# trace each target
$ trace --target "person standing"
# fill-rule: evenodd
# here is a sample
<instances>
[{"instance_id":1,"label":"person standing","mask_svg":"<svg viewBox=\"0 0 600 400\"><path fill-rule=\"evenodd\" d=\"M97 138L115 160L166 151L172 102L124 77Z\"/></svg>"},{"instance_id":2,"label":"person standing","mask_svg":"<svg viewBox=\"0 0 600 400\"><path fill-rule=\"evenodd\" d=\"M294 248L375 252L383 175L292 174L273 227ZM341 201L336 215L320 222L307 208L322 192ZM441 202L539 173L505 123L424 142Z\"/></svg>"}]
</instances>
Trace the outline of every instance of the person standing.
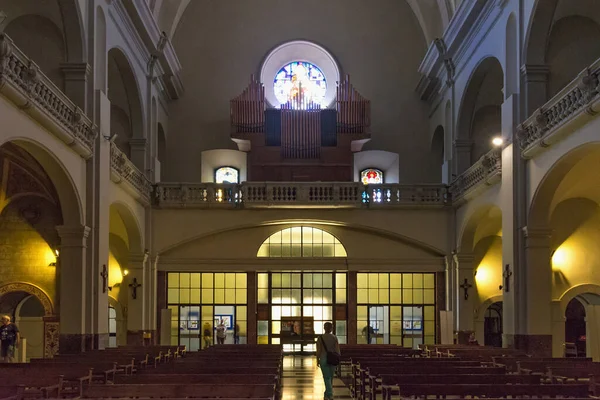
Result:
<instances>
[{"instance_id":1,"label":"person standing","mask_svg":"<svg viewBox=\"0 0 600 400\"><path fill-rule=\"evenodd\" d=\"M211 325L207 322L206 322L203 327L203 332L204 348L208 348L212 343L212 330Z\"/></svg>"},{"instance_id":2,"label":"person standing","mask_svg":"<svg viewBox=\"0 0 600 400\"><path fill-rule=\"evenodd\" d=\"M331 322L326 322L324 325L324 329L325 333L318 338L317 343L317 354L318 364L322 371L325 387L324 400L333 400L333 378L337 366L329 365L327 361L327 355L328 351L341 355L338 339L332 332L333 330L333 326Z\"/></svg>"},{"instance_id":3,"label":"person standing","mask_svg":"<svg viewBox=\"0 0 600 400\"><path fill-rule=\"evenodd\" d=\"M237 322L236 322L234 326L234 344L239 344L240 334L240 328Z\"/></svg>"},{"instance_id":4,"label":"person standing","mask_svg":"<svg viewBox=\"0 0 600 400\"><path fill-rule=\"evenodd\" d=\"M216 329L217 343L220 344L224 344L226 336L226 327L223 320L221 319Z\"/></svg>"},{"instance_id":5,"label":"person standing","mask_svg":"<svg viewBox=\"0 0 600 400\"><path fill-rule=\"evenodd\" d=\"M17 327L14 323L11 323L11 319L8 315L4 315L1 319L2 325L0 325L0 356L2 357L2 361L6 363L10 363L14 362L15 352L15 348L18 347L20 340L20 335L19 331Z\"/></svg>"}]
</instances>

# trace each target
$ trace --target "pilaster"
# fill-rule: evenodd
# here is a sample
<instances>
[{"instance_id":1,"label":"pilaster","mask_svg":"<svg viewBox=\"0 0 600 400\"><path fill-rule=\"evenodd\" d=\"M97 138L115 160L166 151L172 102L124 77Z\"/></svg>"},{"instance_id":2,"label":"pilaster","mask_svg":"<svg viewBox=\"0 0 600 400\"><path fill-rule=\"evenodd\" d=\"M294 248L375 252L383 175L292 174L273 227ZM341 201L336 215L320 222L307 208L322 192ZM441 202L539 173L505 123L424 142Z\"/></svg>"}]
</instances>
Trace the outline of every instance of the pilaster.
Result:
<instances>
[{"instance_id":1,"label":"pilaster","mask_svg":"<svg viewBox=\"0 0 600 400\"><path fill-rule=\"evenodd\" d=\"M87 83L88 77L91 73L91 68L89 64L85 63L63 63L59 65L65 80L65 94L78 106L87 114L89 115L90 111L87 98Z\"/></svg>"},{"instance_id":2,"label":"pilaster","mask_svg":"<svg viewBox=\"0 0 600 400\"><path fill-rule=\"evenodd\" d=\"M86 312L85 306L86 300L86 256L87 238L90 232L90 228L83 225L77 226L57 226L57 232L61 239L59 263L60 273L60 321L59 350L60 354L79 353L90 347L92 338L85 328Z\"/></svg>"},{"instance_id":3,"label":"pilaster","mask_svg":"<svg viewBox=\"0 0 600 400\"><path fill-rule=\"evenodd\" d=\"M472 254L462 254L454 254L453 259L455 266L455 276L456 280L455 284L456 296L456 329L458 333L459 344L463 342L467 339L469 334L474 331L474 315L477 293L474 277L474 258Z\"/></svg>"},{"instance_id":4,"label":"pilaster","mask_svg":"<svg viewBox=\"0 0 600 400\"><path fill-rule=\"evenodd\" d=\"M522 82L523 86L521 92L523 96L523 107L524 115L527 116L531 115L537 109L543 105L547 100L547 87L550 70L550 66L543 64L526 64L521 67Z\"/></svg>"},{"instance_id":5,"label":"pilaster","mask_svg":"<svg viewBox=\"0 0 600 400\"><path fill-rule=\"evenodd\" d=\"M147 317L146 313L147 309L146 303L148 300L146 295L145 286L148 285L148 275L147 268L148 254L138 254L130 256L128 266L129 273L124 281L123 285L127 292L127 310L127 345L144 345L144 329Z\"/></svg>"},{"instance_id":6,"label":"pilaster","mask_svg":"<svg viewBox=\"0 0 600 400\"><path fill-rule=\"evenodd\" d=\"M454 155L456 168L455 169L457 175L467 170L471 165L471 154L473 143L471 140L457 139L454 142Z\"/></svg>"},{"instance_id":7,"label":"pilaster","mask_svg":"<svg viewBox=\"0 0 600 400\"><path fill-rule=\"evenodd\" d=\"M146 157L147 143L147 139L142 137L132 137L129 141L131 156L131 160L134 164L142 173L146 174Z\"/></svg>"},{"instance_id":8,"label":"pilaster","mask_svg":"<svg viewBox=\"0 0 600 400\"><path fill-rule=\"evenodd\" d=\"M347 342L350 344L357 344L357 275L357 271L348 271L347 274L347 333Z\"/></svg>"},{"instance_id":9,"label":"pilaster","mask_svg":"<svg viewBox=\"0 0 600 400\"><path fill-rule=\"evenodd\" d=\"M257 273L254 271L252 271L247 273L247 325L246 339L248 344L257 344Z\"/></svg>"}]
</instances>

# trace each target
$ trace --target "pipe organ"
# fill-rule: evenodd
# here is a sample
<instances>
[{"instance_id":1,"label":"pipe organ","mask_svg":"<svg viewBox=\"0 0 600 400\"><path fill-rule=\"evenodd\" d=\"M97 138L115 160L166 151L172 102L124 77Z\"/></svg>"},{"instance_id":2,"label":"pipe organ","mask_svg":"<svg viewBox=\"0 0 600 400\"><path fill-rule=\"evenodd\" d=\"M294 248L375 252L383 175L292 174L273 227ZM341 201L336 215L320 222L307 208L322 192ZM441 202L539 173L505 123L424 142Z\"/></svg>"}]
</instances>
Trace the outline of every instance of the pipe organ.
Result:
<instances>
[{"instance_id":1,"label":"pipe organ","mask_svg":"<svg viewBox=\"0 0 600 400\"><path fill-rule=\"evenodd\" d=\"M337 84L334 108L324 108L304 97L302 87L297 91L297 95L284 104L274 107L269 105L265 99L265 88L253 75L244 91L230 102L231 134L232 140L237 143L240 150L249 152L248 163L248 179L256 181L352 181L353 152L359 151L370 138L370 101L366 99L355 89L347 75Z\"/></svg>"}]
</instances>

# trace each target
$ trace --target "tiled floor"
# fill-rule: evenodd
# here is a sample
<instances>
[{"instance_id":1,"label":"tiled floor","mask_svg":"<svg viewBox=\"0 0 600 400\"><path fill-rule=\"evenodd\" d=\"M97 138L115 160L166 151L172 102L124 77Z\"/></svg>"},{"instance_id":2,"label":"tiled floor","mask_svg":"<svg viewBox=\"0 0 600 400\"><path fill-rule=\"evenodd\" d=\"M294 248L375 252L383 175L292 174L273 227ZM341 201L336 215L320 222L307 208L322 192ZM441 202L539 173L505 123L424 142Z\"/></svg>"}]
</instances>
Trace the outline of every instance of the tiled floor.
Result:
<instances>
[{"instance_id":1,"label":"tiled floor","mask_svg":"<svg viewBox=\"0 0 600 400\"><path fill-rule=\"evenodd\" d=\"M317 366L315 356L285 356L284 362L282 396L282 400L322 400L324 396L324 384L321 371ZM334 386L334 399L352 399L350 391L343 383L340 379L336 377L333 382Z\"/></svg>"}]
</instances>

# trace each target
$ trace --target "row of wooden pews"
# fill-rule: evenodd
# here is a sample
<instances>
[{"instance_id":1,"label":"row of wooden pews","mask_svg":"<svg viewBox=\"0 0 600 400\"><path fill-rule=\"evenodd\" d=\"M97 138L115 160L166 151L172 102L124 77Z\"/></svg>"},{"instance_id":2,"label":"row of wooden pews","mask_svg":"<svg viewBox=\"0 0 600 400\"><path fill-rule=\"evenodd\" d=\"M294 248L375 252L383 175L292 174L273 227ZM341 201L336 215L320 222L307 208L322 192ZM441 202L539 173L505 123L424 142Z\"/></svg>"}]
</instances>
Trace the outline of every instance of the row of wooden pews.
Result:
<instances>
[{"instance_id":1,"label":"row of wooden pews","mask_svg":"<svg viewBox=\"0 0 600 400\"><path fill-rule=\"evenodd\" d=\"M511 397L516 398L534 397L539 399L562 398L581 399L590 397L590 384L576 381L549 379L546 374L535 371L517 370L513 372L509 366L499 361L514 360L515 366L522 365L533 366L529 364L518 364L531 361L538 362L546 362L549 367L556 367L549 361L554 359L536 360L513 350L473 346L424 346L419 354L392 348L388 346L364 345L363 353L358 349L353 349L355 355L351 356L352 374L351 387L354 397L363 400L375 400L380 392L384 400L399 399L410 397L433 398L482 398L491 399ZM570 360L573 364L562 361L558 362L561 367L570 366L580 368L573 358L560 360Z\"/></svg>"},{"instance_id":2,"label":"row of wooden pews","mask_svg":"<svg viewBox=\"0 0 600 400\"><path fill-rule=\"evenodd\" d=\"M196 353L188 353L185 358L179 358L170 363L161 364L156 368L144 368L131 375L118 375L112 385L91 385L84 389L82 398L136 398L140 399L161 398L177 399L182 398L195 398L227 400L236 399L254 399L275 400L280 398L283 354L281 345L217 345Z\"/></svg>"},{"instance_id":3,"label":"row of wooden pews","mask_svg":"<svg viewBox=\"0 0 600 400\"><path fill-rule=\"evenodd\" d=\"M125 375L130 375L149 366L157 367L159 363L166 363L185 354L185 346L151 346L149 347L126 347L97 351L92 351L75 355L60 355L51 359L32 359L30 363L0 364L0 379L4 382L0 387L0 398L14 399L29 398L56 398L79 397L83 395L85 388L95 385L102 385L113 383L118 376Z\"/></svg>"}]
</instances>

